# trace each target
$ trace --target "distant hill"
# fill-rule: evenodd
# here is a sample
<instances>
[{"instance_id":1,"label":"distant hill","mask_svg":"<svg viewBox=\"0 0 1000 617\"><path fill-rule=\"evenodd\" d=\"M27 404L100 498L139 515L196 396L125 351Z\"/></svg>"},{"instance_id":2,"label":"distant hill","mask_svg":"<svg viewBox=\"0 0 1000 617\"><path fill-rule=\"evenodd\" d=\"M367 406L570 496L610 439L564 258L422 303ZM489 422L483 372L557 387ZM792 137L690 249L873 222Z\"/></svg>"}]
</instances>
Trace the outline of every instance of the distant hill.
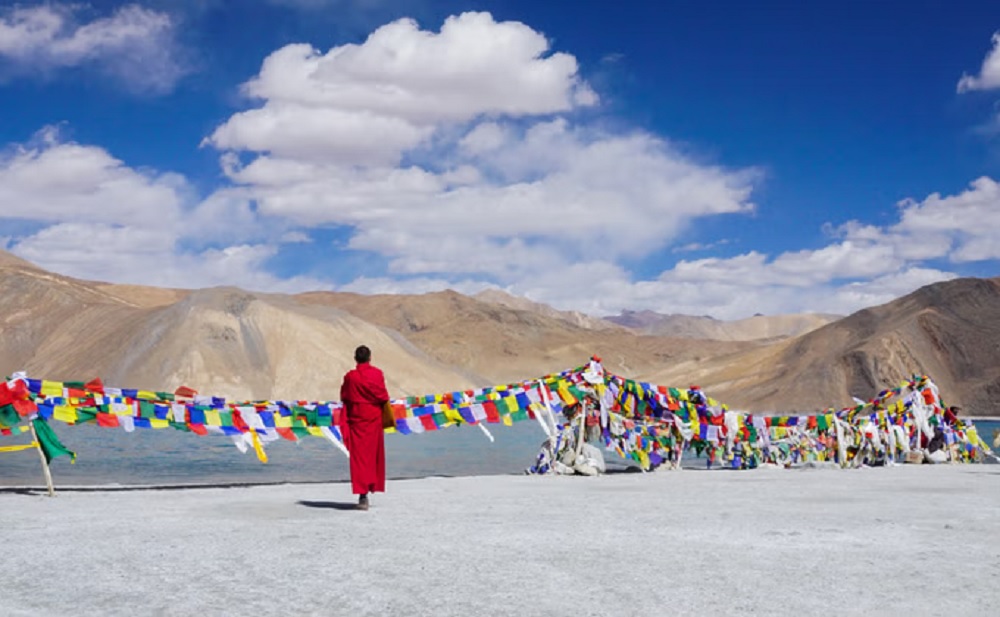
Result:
<instances>
[{"instance_id":1,"label":"distant hill","mask_svg":"<svg viewBox=\"0 0 1000 617\"><path fill-rule=\"evenodd\" d=\"M852 404L852 395L865 399L915 373L929 374L942 390L945 401L963 406L965 413L980 415L997 415L1000 398L1000 278L984 279L965 278L930 285L882 306L865 309L799 337L741 352L673 366L647 375L652 379L671 381L685 377L699 382L718 398L752 410L813 410L828 405L840 407Z\"/></svg>"},{"instance_id":2,"label":"distant hill","mask_svg":"<svg viewBox=\"0 0 1000 617\"><path fill-rule=\"evenodd\" d=\"M827 315L791 315L726 322L703 317L626 313L627 325L617 325L495 292L469 297L452 291L415 295L364 295L321 291L295 295L252 293L233 288L183 290L89 282L51 273L0 250L0 372L26 369L30 375L59 380L83 380L100 375L108 384L165 391L184 384L205 393L236 398L336 399L343 373L353 366L353 349L359 344L369 344L394 396L422 394L523 380L578 365L597 353L611 372L673 386L701 385L717 399L750 411L800 411L850 405L854 395L866 399L913 373L927 373L937 381L947 401L964 406L967 413L996 415L1000 391L1000 279L961 279L928 286L898 300L834 321Z\"/></svg>"},{"instance_id":3,"label":"distant hill","mask_svg":"<svg viewBox=\"0 0 1000 617\"><path fill-rule=\"evenodd\" d=\"M288 296L250 293L231 288L193 291L168 304L141 306L127 299L138 291L141 297L156 297L159 292L131 287L125 290L81 281L6 262L0 265L0 368L5 374L24 369L31 375L58 380L79 380L99 376L111 385L170 391L183 384L208 394L239 398L337 399L343 373L353 366L353 349L363 342L377 349L378 364L386 370L388 386L398 395L419 394L469 387L483 380L435 361L397 334L332 308L303 304Z\"/></svg>"},{"instance_id":4,"label":"distant hill","mask_svg":"<svg viewBox=\"0 0 1000 617\"><path fill-rule=\"evenodd\" d=\"M602 356L609 369L626 375L693 358L737 351L749 347L746 343L690 340L643 336L612 326L592 329L575 324L562 314L551 316L535 309L522 310L449 291L417 295L367 295L331 292L312 292L298 295L300 301L334 307L381 326L396 330L424 352L445 364L461 367L485 378L491 383L518 381L579 365L595 354Z\"/></svg>"},{"instance_id":5,"label":"distant hill","mask_svg":"<svg viewBox=\"0 0 1000 617\"><path fill-rule=\"evenodd\" d=\"M525 298L512 295L498 289L487 289L472 296L477 300L518 310L533 312L544 316L553 318L580 327L593 330L617 330L622 327L605 319L590 316L576 311L561 311L544 304L536 302Z\"/></svg>"},{"instance_id":6,"label":"distant hill","mask_svg":"<svg viewBox=\"0 0 1000 617\"><path fill-rule=\"evenodd\" d=\"M810 313L772 316L756 315L745 319L730 321L719 320L708 316L666 315L647 310L635 312L625 310L620 315L604 318L613 323L646 334L664 336L733 341L747 341L797 336L816 329L841 318L840 315Z\"/></svg>"}]
</instances>

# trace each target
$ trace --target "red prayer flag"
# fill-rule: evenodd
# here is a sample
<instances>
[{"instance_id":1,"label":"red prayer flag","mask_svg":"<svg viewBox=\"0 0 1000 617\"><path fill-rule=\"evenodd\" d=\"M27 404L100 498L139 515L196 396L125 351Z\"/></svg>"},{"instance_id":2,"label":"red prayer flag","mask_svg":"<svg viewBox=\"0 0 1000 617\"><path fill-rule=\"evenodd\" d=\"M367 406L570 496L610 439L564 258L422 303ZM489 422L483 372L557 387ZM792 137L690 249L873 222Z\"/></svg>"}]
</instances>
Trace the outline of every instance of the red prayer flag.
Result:
<instances>
[{"instance_id":1,"label":"red prayer flag","mask_svg":"<svg viewBox=\"0 0 1000 617\"><path fill-rule=\"evenodd\" d=\"M32 400L15 400L12 404L19 415L23 417L37 412L37 406Z\"/></svg>"},{"instance_id":2,"label":"red prayer flag","mask_svg":"<svg viewBox=\"0 0 1000 617\"><path fill-rule=\"evenodd\" d=\"M175 396L187 398L192 398L197 395L197 391L190 388L186 386L180 386L174 391Z\"/></svg>"},{"instance_id":3,"label":"red prayer flag","mask_svg":"<svg viewBox=\"0 0 1000 617\"><path fill-rule=\"evenodd\" d=\"M96 413L97 424L102 427L120 427L118 416L114 414L101 412Z\"/></svg>"},{"instance_id":4,"label":"red prayer flag","mask_svg":"<svg viewBox=\"0 0 1000 617\"><path fill-rule=\"evenodd\" d=\"M250 430L248 426L242 417L238 409L233 408L232 413L233 427L238 429L242 432L247 432Z\"/></svg>"},{"instance_id":5,"label":"red prayer flag","mask_svg":"<svg viewBox=\"0 0 1000 617\"><path fill-rule=\"evenodd\" d=\"M483 401L483 407L485 412L487 416L487 422L492 423L496 423L500 422L500 417L495 405L493 401Z\"/></svg>"},{"instance_id":6,"label":"red prayer flag","mask_svg":"<svg viewBox=\"0 0 1000 617\"><path fill-rule=\"evenodd\" d=\"M0 406L4 406L12 403L15 401L28 399L29 393L24 381L16 381L12 388L5 382L0 382Z\"/></svg>"}]
</instances>

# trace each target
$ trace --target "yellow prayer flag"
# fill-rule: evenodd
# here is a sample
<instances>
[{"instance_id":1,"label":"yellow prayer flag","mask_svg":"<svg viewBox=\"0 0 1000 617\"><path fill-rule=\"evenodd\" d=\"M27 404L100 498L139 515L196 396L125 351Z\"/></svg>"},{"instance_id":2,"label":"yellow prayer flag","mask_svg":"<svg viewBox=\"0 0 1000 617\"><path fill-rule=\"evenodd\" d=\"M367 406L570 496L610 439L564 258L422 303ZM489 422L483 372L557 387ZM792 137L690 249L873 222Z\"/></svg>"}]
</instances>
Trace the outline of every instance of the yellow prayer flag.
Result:
<instances>
[{"instance_id":1,"label":"yellow prayer flag","mask_svg":"<svg viewBox=\"0 0 1000 617\"><path fill-rule=\"evenodd\" d=\"M78 418L75 408L66 405L55 406L53 416L56 420L67 423L75 423Z\"/></svg>"},{"instance_id":2,"label":"yellow prayer flag","mask_svg":"<svg viewBox=\"0 0 1000 617\"><path fill-rule=\"evenodd\" d=\"M464 420L461 416L457 410L449 406L443 408L443 410L447 419L451 423L460 424L464 422Z\"/></svg>"},{"instance_id":3,"label":"yellow prayer flag","mask_svg":"<svg viewBox=\"0 0 1000 617\"><path fill-rule=\"evenodd\" d=\"M254 449L257 456L260 462L265 464L269 461L260 441L258 434L255 430L251 429L250 432Z\"/></svg>"},{"instance_id":4,"label":"yellow prayer flag","mask_svg":"<svg viewBox=\"0 0 1000 617\"><path fill-rule=\"evenodd\" d=\"M47 397L59 397L63 395L63 384L59 382L44 380L42 382L41 393Z\"/></svg>"},{"instance_id":5,"label":"yellow prayer flag","mask_svg":"<svg viewBox=\"0 0 1000 617\"><path fill-rule=\"evenodd\" d=\"M560 397L565 405L572 405L577 403L577 400L564 385L560 385L557 391Z\"/></svg>"}]
</instances>

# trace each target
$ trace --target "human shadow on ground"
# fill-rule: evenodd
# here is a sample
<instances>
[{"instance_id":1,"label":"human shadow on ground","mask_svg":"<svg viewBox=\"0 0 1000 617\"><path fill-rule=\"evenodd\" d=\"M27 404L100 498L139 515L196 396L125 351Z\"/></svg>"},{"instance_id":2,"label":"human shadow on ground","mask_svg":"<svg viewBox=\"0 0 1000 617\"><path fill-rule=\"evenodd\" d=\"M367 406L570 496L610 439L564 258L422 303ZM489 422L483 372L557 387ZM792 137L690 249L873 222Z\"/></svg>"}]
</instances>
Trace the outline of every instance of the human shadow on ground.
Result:
<instances>
[{"instance_id":1,"label":"human shadow on ground","mask_svg":"<svg viewBox=\"0 0 1000 617\"><path fill-rule=\"evenodd\" d=\"M342 510L357 510L357 504L353 502L312 501L310 500L299 500L296 504L303 506L313 508L320 508Z\"/></svg>"}]
</instances>

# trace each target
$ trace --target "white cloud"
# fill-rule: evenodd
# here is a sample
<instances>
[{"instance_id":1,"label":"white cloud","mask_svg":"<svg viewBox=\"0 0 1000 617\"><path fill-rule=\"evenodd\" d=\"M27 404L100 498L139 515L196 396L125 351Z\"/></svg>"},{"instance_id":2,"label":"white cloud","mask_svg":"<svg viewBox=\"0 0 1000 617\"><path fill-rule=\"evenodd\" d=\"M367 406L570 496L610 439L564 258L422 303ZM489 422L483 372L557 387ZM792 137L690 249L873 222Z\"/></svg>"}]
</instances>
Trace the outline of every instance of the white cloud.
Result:
<instances>
[{"instance_id":1,"label":"white cloud","mask_svg":"<svg viewBox=\"0 0 1000 617\"><path fill-rule=\"evenodd\" d=\"M1000 88L1000 32L996 32L992 37L993 48L987 54L978 75L974 76L964 73L957 86L957 92L962 93L977 90L988 90Z\"/></svg>"},{"instance_id":2,"label":"white cloud","mask_svg":"<svg viewBox=\"0 0 1000 617\"><path fill-rule=\"evenodd\" d=\"M929 196L921 202L907 200L901 203L901 221L889 230L895 242L908 244L940 247L940 256L946 256L954 262L980 261L1000 258L1000 199L1000 183L988 177L982 177L972 182L969 189L957 195L944 197L936 193Z\"/></svg>"},{"instance_id":3,"label":"white cloud","mask_svg":"<svg viewBox=\"0 0 1000 617\"><path fill-rule=\"evenodd\" d=\"M16 255L59 273L85 279L184 288L198 288L231 285L253 290L294 293L311 290L332 288L330 284L308 277L278 278L265 270L266 261L276 254L276 246L264 244L240 244L191 252L179 251L176 236L151 229L84 223L66 223L51 226L17 242L11 249Z\"/></svg>"},{"instance_id":4,"label":"white cloud","mask_svg":"<svg viewBox=\"0 0 1000 617\"><path fill-rule=\"evenodd\" d=\"M473 275L508 283L543 268L559 268L583 259L640 257L665 247L698 217L751 211L749 198L757 171L731 170L696 162L663 140L642 131L612 133L572 123L568 114L598 101L579 73L575 57L551 50L545 36L518 22L496 22L488 13L466 13L446 19L439 32L420 30L413 20L399 20L375 30L363 44L338 46L323 55L308 45L289 45L266 57L259 74L244 86L246 93L263 101L259 107L232 115L205 142L222 150L223 172L255 202L259 213L300 227L333 226L352 229L348 248L376 253L387 259L391 274L427 277ZM257 154L243 162L237 153Z\"/></svg>"},{"instance_id":5,"label":"white cloud","mask_svg":"<svg viewBox=\"0 0 1000 617\"><path fill-rule=\"evenodd\" d=\"M275 255L286 226L258 217L238 189L220 190L199 202L183 176L131 168L101 148L64 141L52 127L41 130L29 144L12 146L0 160L0 229L10 220L27 221L37 229L2 237L4 248L47 269L80 278L179 287L234 285L269 291L299 291L329 287L329 283L304 277L282 279L267 273L266 262Z\"/></svg>"},{"instance_id":6,"label":"white cloud","mask_svg":"<svg viewBox=\"0 0 1000 617\"><path fill-rule=\"evenodd\" d=\"M985 177L973 181L967 190L946 197L936 193L920 201L909 199L898 203L898 221L883 228L850 221L834 229L839 240L818 249L790 251L773 256L753 250L733 257L683 260L653 280L637 280L612 263L592 263L582 267L575 266L532 280L518 280L511 289L564 308L574 308L600 314L615 313L623 309L650 309L668 313L709 314L722 318L744 317L758 312L768 314L805 311L847 313L875 304L884 303L925 285L957 277L956 273L932 267L926 262L949 261L956 264L1000 260L1000 183ZM581 298L580 289L586 289L586 296ZM598 279L588 286L587 279Z\"/></svg>"},{"instance_id":7,"label":"white cloud","mask_svg":"<svg viewBox=\"0 0 1000 617\"><path fill-rule=\"evenodd\" d=\"M467 133L459 142L459 146L466 152L472 155L482 154L496 150L508 143L510 137L509 132L504 126L494 122L483 122Z\"/></svg>"},{"instance_id":8,"label":"white cloud","mask_svg":"<svg viewBox=\"0 0 1000 617\"><path fill-rule=\"evenodd\" d=\"M178 219L186 187L184 179L176 174L143 172L128 167L101 148L62 142L57 129L48 127L37 133L30 144L12 146L0 158L0 211L3 217L52 222L95 222L144 225L161 224L173 225Z\"/></svg>"},{"instance_id":9,"label":"white cloud","mask_svg":"<svg viewBox=\"0 0 1000 617\"><path fill-rule=\"evenodd\" d=\"M289 219L300 225L346 225L355 228L350 247L376 252L391 258L392 271L403 273L479 273L508 280L541 267L567 263L595 254L613 258L643 256L667 245L696 218L715 214L747 212L753 206L747 201L755 174L696 164L649 134L611 135L571 127L559 120L534 125L519 136L508 136L508 143L468 159L456 153L457 170L469 170L457 182L454 170L438 173L416 167L363 169L260 156L244 168L229 166L230 177L253 193L261 213ZM470 134L483 135L478 126Z\"/></svg>"},{"instance_id":10,"label":"white cloud","mask_svg":"<svg viewBox=\"0 0 1000 617\"><path fill-rule=\"evenodd\" d=\"M93 66L116 77L132 91L161 93L170 91L185 72L177 57L174 20L167 14L147 9L135 4L118 8L111 16L94 19L88 23L80 23L76 18L81 9L81 5L52 3L33 7L16 6L0 11L0 60L6 59L9 71L18 74L32 74L70 67Z\"/></svg>"},{"instance_id":11,"label":"white cloud","mask_svg":"<svg viewBox=\"0 0 1000 617\"><path fill-rule=\"evenodd\" d=\"M304 232L296 230L292 230L281 235L280 240L281 242L291 244L299 244L310 243L313 241L311 237Z\"/></svg>"},{"instance_id":12,"label":"white cloud","mask_svg":"<svg viewBox=\"0 0 1000 617\"><path fill-rule=\"evenodd\" d=\"M381 277L360 277L350 283L339 288L340 291L367 294L418 294L448 290L453 290L468 295L472 295L492 286L481 281L466 279L457 282L448 279L423 277L404 279Z\"/></svg>"},{"instance_id":13,"label":"white cloud","mask_svg":"<svg viewBox=\"0 0 1000 617\"><path fill-rule=\"evenodd\" d=\"M354 111L312 107L292 103L269 106L236 114L214 132L211 138L212 144L219 148L242 149L301 159L335 162L344 165L392 165L398 162L402 152L416 146L431 135L432 127L414 125L400 118L375 114L362 110Z\"/></svg>"},{"instance_id":14,"label":"white cloud","mask_svg":"<svg viewBox=\"0 0 1000 617\"><path fill-rule=\"evenodd\" d=\"M438 126L467 122L483 115L527 116L569 111L577 107L596 104L596 95L579 76L575 57L565 53L551 53L545 36L518 22L495 22L489 13L467 13L447 18L438 33L421 30L413 20L402 19L378 28L361 45L349 44L333 48L324 54L306 44L288 45L267 56L258 75L243 87L248 96L266 101L261 108L234 115L206 140L219 149L245 150L346 165L394 165L405 151L427 141Z\"/></svg>"}]
</instances>

